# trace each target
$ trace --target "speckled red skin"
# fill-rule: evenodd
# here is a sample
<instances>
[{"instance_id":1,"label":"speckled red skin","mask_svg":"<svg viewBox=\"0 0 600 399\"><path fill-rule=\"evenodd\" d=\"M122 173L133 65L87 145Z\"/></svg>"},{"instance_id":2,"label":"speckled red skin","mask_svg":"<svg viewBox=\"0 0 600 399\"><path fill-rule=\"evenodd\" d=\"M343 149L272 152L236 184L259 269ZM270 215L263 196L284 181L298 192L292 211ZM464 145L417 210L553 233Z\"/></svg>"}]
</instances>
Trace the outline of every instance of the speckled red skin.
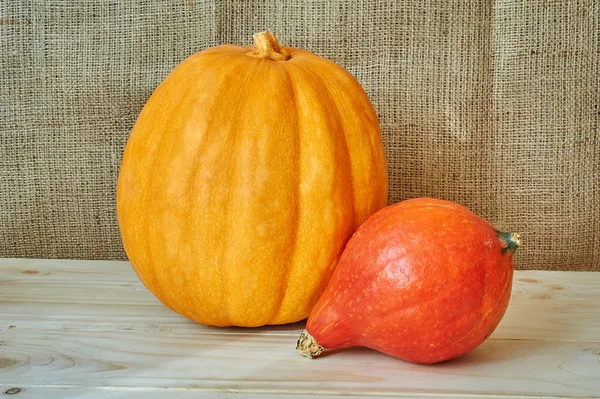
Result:
<instances>
[{"instance_id":1,"label":"speckled red skin","mask_svg":"<svg viewBox=\"0 0 600 399\"><path fill-rule=\"evenodd\" d=\"M407 361L430 364L458 357L477 347L494 331L504 314L510 300L513 272L513 251L501 251L507 244L499 239L493 226L463 206L451 202L425 198L404 201L382 209L365 222L349 241L326 289L311 313L306 330L325 348L339 348L353 346L365 346Z\"/></svg>"}]
</instances>

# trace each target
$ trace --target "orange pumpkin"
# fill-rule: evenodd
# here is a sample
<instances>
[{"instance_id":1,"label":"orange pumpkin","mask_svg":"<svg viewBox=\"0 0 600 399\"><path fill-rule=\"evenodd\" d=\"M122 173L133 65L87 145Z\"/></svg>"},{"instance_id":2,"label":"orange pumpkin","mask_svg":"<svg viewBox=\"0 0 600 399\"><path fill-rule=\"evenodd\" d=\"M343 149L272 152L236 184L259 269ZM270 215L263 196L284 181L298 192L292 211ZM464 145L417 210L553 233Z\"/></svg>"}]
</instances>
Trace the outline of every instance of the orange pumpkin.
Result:
<instances>
[{"instance_id":1,"label":"orange pumpkin","mask_svg":"<svg viewBox=\"0 0 600 399\"><path fill-rule=\"evenodd\" d=\"M273 33L255 34L255 47L223 45L196 53L177 66L157 88L141 112L125 148L117 186L117 214L124 247L133 267L144 284L169 308L202 324L250 326L295 322L307 317L326 285L346 242L357 227L375 212L387 204L387 167L376 114L367 96L355 79L340 66L304 50L279 46Z\"/></svg>"}]
</instances>

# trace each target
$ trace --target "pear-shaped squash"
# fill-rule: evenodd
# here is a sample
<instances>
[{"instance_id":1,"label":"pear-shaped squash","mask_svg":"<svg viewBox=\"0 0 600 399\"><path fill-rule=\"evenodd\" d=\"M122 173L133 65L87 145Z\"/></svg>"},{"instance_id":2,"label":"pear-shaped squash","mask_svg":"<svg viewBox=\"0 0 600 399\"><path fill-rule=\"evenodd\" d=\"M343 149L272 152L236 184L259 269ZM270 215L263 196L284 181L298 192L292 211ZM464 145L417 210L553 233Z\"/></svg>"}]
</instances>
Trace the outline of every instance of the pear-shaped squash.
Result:
<instances>
[{"instance_id":1,"label":"pear-shaped squash","mask_svg":"<svg viewBox=\"0 0 600 399\"><path fill-rule=\"evenodd\" d=\"M434 363L455 358L470 351L489 337L501 320L509 303L513 273L513 255L520 243L518 234L503 233L496 230L486 221L459 204L430 198L420 198L405 201L386 207L375 214L363 224L349 241L326 289L313 310L307 322L306 331L301 334L297 347L302 354L309 357L318 356L324 348L340 348L352 346L365 346L404 360L419 363Z\"/></svg>"}]
</instances>

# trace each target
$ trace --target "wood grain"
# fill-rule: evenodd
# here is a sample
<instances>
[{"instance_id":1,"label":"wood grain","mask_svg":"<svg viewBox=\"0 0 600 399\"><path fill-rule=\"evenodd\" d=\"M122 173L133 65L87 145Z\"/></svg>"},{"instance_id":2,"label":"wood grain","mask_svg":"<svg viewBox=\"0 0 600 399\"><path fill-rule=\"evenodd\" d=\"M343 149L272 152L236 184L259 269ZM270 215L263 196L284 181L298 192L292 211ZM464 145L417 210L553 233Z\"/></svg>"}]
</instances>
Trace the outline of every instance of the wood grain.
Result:
<instances>
[{"instance_id":1,"label":"wood grain","mask_svg":"<svg viewBox=\"0 0 600 399\"><path fill-rule=\"evenodd\" d=\"M205 327L194 323L172 312L155 299L140 283L127 262L0 259L0 394L11 388L20 388L17 398L40 397L165 397L236 397L308 397L335 398L345 395L373 397L443 396L536 397L600 397L600 272L570 272L517 271L509 310L495 333L483 345L459 359L432 366L414 365L362 348L330 352L321 358L312 360L303 358L294 351L295 341L304 323L254 329Z\"/></svg>"},{"instance_id":2,"label":"wood grain","mask_svg":"<svg viewBox=\"0 0 600 399\"><path fill-rule=\"evenodd\" d=\"M28 386L19 389L17 399L51 398L69 399L80 398L93 399L166 399L174 397L180 399L262 399L275 399L288 397L294 399L308 399L316 397L320 399L348 399L349 395L312 395L295 395L289 396L281 392L265 392L253 393L230 390L210 391L194 389L176 389L117 388L107 388L89 387L85 388L77 387L50 387ZM377 396L377 399L389 399L398 398L399 396L386 396ZM0 394L12 388L4 388L0 386ZM540 399L544 397L527 397L527 399ZM403 397L412 397L415 395L406 395ZM5 398L10 399L11 395Z\"/></svg>"}]
</instances>

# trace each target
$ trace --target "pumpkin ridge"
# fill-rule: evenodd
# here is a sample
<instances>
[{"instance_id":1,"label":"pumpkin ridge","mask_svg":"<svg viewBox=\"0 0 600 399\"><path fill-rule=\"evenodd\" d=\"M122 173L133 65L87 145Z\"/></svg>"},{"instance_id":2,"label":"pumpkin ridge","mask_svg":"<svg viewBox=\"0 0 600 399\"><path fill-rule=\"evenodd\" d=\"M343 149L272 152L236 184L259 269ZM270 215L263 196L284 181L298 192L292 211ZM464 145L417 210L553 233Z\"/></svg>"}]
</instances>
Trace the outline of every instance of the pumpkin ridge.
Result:
<instances>
[{"instance_id":1,"label":"pumpkin ridge","mask_svg":"<svg viewBox=\"0 0 600 399\"><path fill-rule=\"evenodd\" d=\"M278 306L275 310L270 320L272 322L280 316L288 290L290 279L290 272L294 262L298 240L298 231L300 215L300 207L299 202L301 177L300 168L301 148L299 136L301 131L300 124L300 119L298 116L298 103L293 81L291 76L287 68L282 68L285 74L290 88L289 91L293 99L293 108L290 112L295 118L294 130L295 144L298 155L297 161L295 163L296 178L297 184L293 185L296 189L294 205L295 207L295 214L293 230L293 237L289 240L292 244L290 250L291 255L287 261L287 266L284 276L284 280L281 286L281 294Z\"/></svg>"},{"instance_id":2,"label":"pumpkin ridge","mask_svg":"<svg viewBox=\"0 0 600 399\"><path fill-rule=\"evenodd\" d=\"M152 282L150 286L154 287L157 297L168 307L174 310L168 295L164 295L163 284L160 283L160 276L155 273L146 273L146 274ZM149 166L149 170L156 170L156 165L162 158L154 155L160 152L168 138L166 135L158 134L157 144L152 153L146 155L152 159ZM142 218L139 224L146 227L142 231L144 236L148 237L152 236L149 233L156 227L148 217L148 212L142 212ZM145 253L149 255L154 252L154 243L150 240L145 240ZM178 115L173 112L163 113L168 115L167 120L172 121ZM144 198L145 205L154 201ZM146 189L142 191L148 191L147 188L150 182L145 180ZM179 99L179 103L183 102L183 99ZM153 92L150 98L155 95ZM170 124L170 122L164 124L166 125ZM177 105L173 105L174 109Z\"/></svg>"},{"instance_id":3,"label":"pumpkin ridge","mask_svg":"<svg viewBox=\"0 0 600 399\"><path fill-rule=\"evenodd\" d=\"M316 73L313 69L307 68L302 64L297 64L298 68L303 70L307 74L313 77L318 83L320 87L324 92L323 101L333 112L332 119L336 122L333 123L328 120L328 127L339 125L340 128L336 137L339 140L341 151L334 146L334 157L338 160L334 163L337 165L345 161L348 167L347 173L349 177L347 182L350 195L348 199L349 204L348 208L352 214L344 215L353 218L349 224L352 231L348 232L345 242L341 244L335 257L336 263L322 281L319 288L315 293L315 298L313 298L313 306L324 290L335 268L347 241L358 226L356 218L357 214L355 195L355 191L354 176L352 172L352 161L346 137L346 127L343 121L343 117L331 91L328 84L329 80L324 79L320 73ZM327 64L331 64L338 65L330 61L326 61ZM330 129L330 131L335 131L338 129Z\"/></svg>"},{"instance_id":4,"label":"pumpkin ridge","mask_svg":"<svg viewBox=\"0 0 600 399\"><path fill-rule=\"evenodd\" d=\"M234 198L234 189L239 188L241 178L235 173L231 175L229 190L227 190L227 197L225 201L228 213L225 219L223 237L232 237L231 231L236 228L236 222L229 211L231 210ZM221 292L222 296L226 299L227 307L222 307L227 309L226 325L231 325L235 324L232 315L232 311L235 307L234 299L238 297L232 292L231 273L226 273L222 280L226 282L225 287ZM231 123L228 134L233 136L232 142L237 144L244 112L247 107L247 101L237 101L237 112L231 118ZM252 76L255 69L260 67L258 62L254 65L243 65L242 63L247 61L240 57L240 68L231 68L233 72L238 74L244 73L244 80L236 79L242 93L247 89L248 84L252 82ZM228 246L237 244L234 242L223 241L219 250L222 256L222 263L221 272L225 270L224 265L229 264L231 255L227 250ZM231 170L238 170L239 157L236 151L229 153ZM225 89L224 98L230 102L234 101L230 91ZM224 103L220 105L232 109L236 108L227 107Z\"/></svg>"},{"instance_id":5,"label":"pumpkin ridge","mask_svg":"<svg viewBox=\"0 0 600 399\"><path fill-rule=\"evenodd\" d=\"M293 309L299 309L293 314L297 316L293 319L283 319L277 320L277 324L285 322L295 322L307 316L323 291L323 287L329 280L332 270L331 264L310 264L318 258L313 254L307 257L300 254L297 247L289 270L287 279L304 279L314 273L314 266L322 271L322 277L316 285L310 290L311 294L308 300L301 307L292 301L292 295L307 295L303 289L294 288L291 293L287 293L281 307L289 312ZM295 79L291 81L294 87L296 106L298 118L301 122L301 115L311 113L311 109L315 104L303 104L300 100L303 92L310 92L312 96L322 98L321 91L322 81L316 79L310 69L304 67L303 62L309 62L315 55L306 52L307 58L301 60L296 58L294 63L287 64L284 69ZM304 198L299 197L297 227L296 234L310 234L309 220L315 215L301 214L302 205ZM302 144L305 139L310 140L312 131L305 126L297 132L300 152L306 152ZM331 134L333 124L326 116L330 107L320 105L318 114L323 115L322 125ZM297 192L301 192L303 173L302 169L303 159L307 157L307 153L298 157L298 168L300 176ZM339 228L337 233L327 233L326 240L339 244ZM332 140L330 152L335 156L336 152L335 140ZM330 260L337 260L339 253L331 255ZM314 198L312 191L307 198ZM336 224L341 225L339 219ZM310 252L315 251L309 247ZM341 251L343 245L339 245ZM330 97L325 100L331 101ZM294 61L293 57L290 61ZM333 183L335 188L335 180Z\"/></svg>"},{"instance_id":6,"label":"pumpkin ridge","mask_svg":"<svg viewBox=\"0 0 600 399\"><path fill-rule=\"evenodd\" d=\"M218 62L231 62L227 72L223 74L219 87L223 86L223 88L217 91L217 95L213 97L209 109L205 111L208 116L206 123L208 132L205 134L211 134L212 130L210 128L214 123L217 114L215 110L221 107L223 103L223 99L227 99L231 95L227 88L231 77L239 75L239 69L245 67L238 65L239 59L234 52L231 54L220 54L212 60L213 63ZM197 147L194 158L198 158L203 152L210 140L205 137ZM203 166L201 165L194 169L188 181L188 186L194 185ZM221 310L221 318L227 320L227 325L232 323L229 306L224 306ZM223 265L226 245L223 245L219 248L214 248L215 252L219 254L218 257ZM224 302L226 298L231 297L230 291L220 290L220 302ZM226 278L224 271L226 269L222 266L219 270L220 278L223 282ZM187 197L187 209L192 209L192 205L193 197ZM221 228L223 235L227 236L228 232L227 228ZM188 231L191 220L191 217L188 221ZM231 189L227 194L231 197ZM229 197L226 202L231 202ZM232 61L222 59L228 58ZM236 129L229 129L234 131Z\"/></svg>"},{"instance_id":7,"label":"pumpkin ridge","mask_svg":"<svg viewBox=\"0 0 600 399\"><path fill-rule=\"evenodd\" d=\"M305 68L310 73L314 76L326 93L326 99L334 112L333 117L340 129L341 133L339 135L342 151L335 151L336 158L343 158L346 162L349 168L348 170L349 178L348 180L349 186L351 204L350 209L352 209L352 232L358 227L357 225L356 216L358 212L356 207L355 188L355 179L352 168L352 159L346 136L346 128L342 114L336 101L334 101L335 96L331 91L328 84L321 75ZM343 249L342 247L338 255L338 259Z\"/></svg>"},{"instance_id":8,"label":"pumpkin ridge","mask_svg":"<svg viewBox=\"0 0 600 399\"><path fill-rule=\"evenodd\" d=\"M224 302L231 310L231 324L235 321L236 325L249 326L269 324L279 305L276 300L281 288L261 278L257 281L255 277L262 276L271 269L279 276L280 281L287 277L287 268L282 259L291 259L293 253L283 250L297 232L287 227L295 218L288 196L283 196L283 202L273 208L277 212L267 211L263 216L274 217L278 224L267 227L266 233L272 240L261 249L254 246L262 243L251 237L258 232L249 233L241 244L236 238L245 238L239 235L239 229L247 230L249 222L254 225L262 220L256 218L256 200L247 201L247 194L263 196L267 193L271 195L274 188L272 181L263 184L260 179L260 167L274 169L272 153L281 153L280 144L274 133L285 134L286 150L293 140L285 121L278 119L277 130L270 128L263 130L266 116L261 110L265 111L274 106L280 109L280 103L271 106L272 98L277 98L281 83L285 84L284 69L276 64L255 58L251 65L245 66L239 77L235 79L235 95L220 105L226 109L236 110L236 115L230 118L230 129L236 134L227 141L236 144L228 159L229 169L236 172L225 182L229 188L227 192L228 196L223 206L225 210L223 222L229 226L222 235L230 239L222 244L225 252L223 267L234 272L225 275L224 288L228 300ZM266 159L254 152L258 140L265 140L262 146L267 149ZM282 164L278 164L279 169L287 171L288 179L293 176L290 163L284 170ZM245 97L247 93L255 92L260 88L264 88L264 92L259 96ZM246 290L249 286L246 279L257 285L254 294ZM284 227L284 235L278 237L276 228ZM253 300L256 306L248 310L248 302ZM276 84L271 86L273 74L277 74ZM290 188L295 184L283 183ZM245 250L254 254L244 255ZM268 286L269 296L264 292ZM280 246L281 250L274 250Z\"/></svg>"},{"instance_id":9,"label":"pumpkin ridge","mask_svg":"<svg viewBox=\"0 0 600 399\"><path fill-rule=\"evenodd\" d=\"M338 86L350 85L354 90L360 91L363 95L362 99L361 96L349 96L346 106L353 110L357 110L360 129L364 131L369 138L368 144L370 151L370 158L374 160L380 157L383 162L381 172L387 176L387 161L385 155L385 149L377 144L382 141L382 136L377 113L369 99L368 95L358 81L346 69L342 69L331 75L331 81L338 82ZM372 209L365 209L355 208L355 214L357 219L356 229L369 217L375 212L388 204L388 182L387 179L382 183L382 190L384 193L384 202L378 204L372 203ZM378 164L372 162L368 165L370 178L367 182L361 185L359 179L355 179L355 174L352 173L353 182L353 186L357 188L364 187L364 185L370 185L379 173L378 168ZM362 204L364 201L357 192L360 190L353 190L355 204ZM356 147L347 144L350 159L355 160L352 151L356 151ZM352 171L358 170L356 165L351 163ZM334 98L336 94L331 94ZM376 129L371 128L375 125ZM341 105L337 103L338 108ZM368 101L363 101L363 98Z\"/></svg>"},{"instance_id":10,"label":"pumpkin ridge","mask_svg":"<svg viewBox=\"0 0 600 399\"><path fill-rule=\"evenodd\" d=\"M157 283L158 279L154 273L147 273L142 276L140 276L144 273L138 273L137 269L134 268L136 271L144 285L148 287L150 286L157 287ZM143 211L140 215L140 220L138 221L137 226L141 226L140 229L140 236L148 236L148 230L150 229L148 221L148 213ZM145 257L150 257L151 246L150 240L144 240L142 245L143 251L139 251L147 256ZM157 150L164 138L159 135L157 141L157 143L154 149L154 152L146 154L149 156L153 155ZM149 180L137 180L138 185L145 185L144 190L139 191L146 191L148 186ZM131 148L126 146L126 150L130 149L124 153L123 158L128 157ZM156 158L155 156L150 165L153 169L157 162ZM146 194L142 196L142 200L137 202L147 202L145 198ZM136 123L133 128L135 132L135 130L137 123ZM128 140L128 145L131 138L131 134ZM168 306L165 302L161 300L166 306ZM148 135L152 135L151 131ZM158 288L157 291L162 292ZM124 245L125 249L128 246ZM135 266L133 262L131 264ZM123 168L123 165L120 167ZM171 117L172 120L172 114Z\"/></svg>"},{"instance_id":11,"label":"pumpkin ridge","mask_svg":"<svg viewBox=\"0 0 600 399\"><path fill-rule=\"evenodd\" d=\"M195 313L195 309L190 312L173 305L173 300L167 291L166 294L161 280L165 280L165 274L158 275L157 273L152 272L145 274L151 282L149 285L144 280L145 285L151 286L156 293L155 295L169 308L190 318ZM171 138L167 135L163 135L159 134L159 138L153 151L147 154L152 160L148 169L156 171L157 165L164 158L156 155L161 153L167 145L171 145ZM148 217L148 213L142 213L142 220L140 220L139 225L147 227L143 230L142 234L149 237L151 232L156 230L156 218L153 224ZM187 91L185 97L181 97L178 102L171 105L174 109L178 108L180 104L184 103L190 99L195 97L193 91ZM175 112L164 112L165 116L165 121L161 124L163 127L170 125L173 120L179 115ZM145 240L146 253L156 255L155 246L154 242L150 240ZM230 55L211 54L210 61L203 58L201 63L197 60L200 65L213 62L217 59L223 58ZM153 204L154 198L145 198L141 201L146 205ZM143 183L147 186L153 184L146 178ZM189 231L189 222L184 229ZM149 269L155 269L155 265L151 265ZM193 303L193 297L188 299ZM146 197L152 197L147 194ZM198 102L197 98L194 102ZM144 131L139 133L145 133Z\"/></svg>"}]
</instances>

